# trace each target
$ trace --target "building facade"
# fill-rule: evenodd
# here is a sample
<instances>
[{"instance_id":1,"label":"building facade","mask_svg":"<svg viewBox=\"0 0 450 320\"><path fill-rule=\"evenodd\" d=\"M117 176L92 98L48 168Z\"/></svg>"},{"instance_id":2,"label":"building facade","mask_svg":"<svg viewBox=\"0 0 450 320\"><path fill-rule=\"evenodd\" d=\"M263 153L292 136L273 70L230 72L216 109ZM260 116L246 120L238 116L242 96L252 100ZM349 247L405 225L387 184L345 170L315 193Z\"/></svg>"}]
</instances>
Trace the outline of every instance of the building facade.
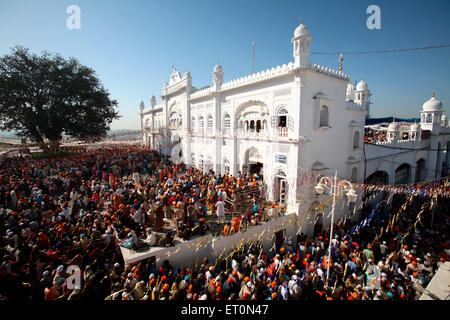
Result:
<instances>
[{"instance_id":1,"label":"building facade","mask_svg":"<svg viewBox=\"0 0 450 320\"><path fill-rule=\"evenodd\" d=\"M363 152L364 120L369 110L370 91L363 79L354 86L343 72L321 66L308 61L312 39L309 29L302 23L295 29L292 41L294 61L240 78L224 82L224 71L219 63L212 69L212 85L199 89L194 88L189 70L181 74L174 68L169 81L163 85L161 97L162 102L157 104L154 95L148 107L142 102L140 108L142 143L158 150L164 154L206 171L213 170L217 173L236 175L240 172L263 175L268 199L288 206L289 212L296 212L303 196L298 181L303 172L312 171L318 174L331 175L337 170L339 177L356 182L363 181Z\"/></svg>"},{"instance_id":2,"label":"building facade","mask_svg":"<svg viewBox=\"0 0 450 320\"><path fill-rule=\"evenodd\" d=\"M432 97L424 103L420 115L421 122L412 124L394 122L390 123L386 130L386 140L364 145L366 157L363 164L367 183L384 184L407 184L438 179L448 175L450 163L450 129L448 125L447 117L444 112L442 103L436 98L433 91Z\"/></svg>"}]
</instances>

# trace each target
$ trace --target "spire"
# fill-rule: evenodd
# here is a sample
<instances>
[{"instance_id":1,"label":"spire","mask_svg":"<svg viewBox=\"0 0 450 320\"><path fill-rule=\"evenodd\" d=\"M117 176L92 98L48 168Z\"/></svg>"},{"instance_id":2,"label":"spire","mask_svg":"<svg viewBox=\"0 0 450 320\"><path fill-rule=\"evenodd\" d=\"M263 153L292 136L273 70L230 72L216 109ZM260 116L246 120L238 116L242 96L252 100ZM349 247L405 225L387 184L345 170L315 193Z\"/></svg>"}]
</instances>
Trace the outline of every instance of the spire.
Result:
<instances>
[{"instance_id":1,"label":"spire","mask_svg":"<svg viewBox=\"0 0 450 320\"><path fill-rule=\"evenodd\" d=\"M303 24L303 18L301 16L300 23L301 24Z\"/></svg>"},{"instance_id":2,"label":"spire","mask_svg":"<svg viewBox=\"0 0 450 320\"><path fill-rule=\"evenodd\" d=\"M435 97L435 91L433 89L432 93L432 97Z\"/></svg>"},{"instance_id":3,"label":"spire","mask_svg":"<svg viewBox=\"0 0 450 320\"><path fill-rule=\"evenodd\" d=\"M342 66L343 56L341 52L339 60L339 71L342 71Z\"/></svg>"}]
</instances>

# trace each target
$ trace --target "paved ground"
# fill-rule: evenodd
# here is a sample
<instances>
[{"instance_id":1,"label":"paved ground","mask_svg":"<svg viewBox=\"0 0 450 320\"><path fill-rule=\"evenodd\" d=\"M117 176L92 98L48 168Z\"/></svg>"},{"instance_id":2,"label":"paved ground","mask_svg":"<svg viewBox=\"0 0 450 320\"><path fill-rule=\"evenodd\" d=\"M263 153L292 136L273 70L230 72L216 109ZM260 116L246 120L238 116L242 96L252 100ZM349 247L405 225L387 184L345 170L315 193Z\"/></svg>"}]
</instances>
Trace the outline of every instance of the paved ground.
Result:
<instances>
[{"instance_id":1,"label":"paved ground","mask_svg":"<svg viewBox=\"0 0 450 320\"><path fill-rule=\"evenodd\" d=\"M426 288L420 298L420 300L450 300L450 262L447 261L442 265L440 267Z\"/></svg>"}]
</instances>

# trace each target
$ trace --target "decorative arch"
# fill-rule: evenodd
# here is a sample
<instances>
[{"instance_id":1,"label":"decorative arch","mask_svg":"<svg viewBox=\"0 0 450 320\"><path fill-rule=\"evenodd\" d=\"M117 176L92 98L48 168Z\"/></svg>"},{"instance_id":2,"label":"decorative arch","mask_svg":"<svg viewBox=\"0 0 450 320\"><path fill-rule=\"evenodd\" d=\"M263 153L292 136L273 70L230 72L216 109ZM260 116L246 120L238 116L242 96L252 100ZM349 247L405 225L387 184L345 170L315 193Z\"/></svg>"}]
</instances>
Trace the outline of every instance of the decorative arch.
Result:
<instances>
[{"instance_id":1,"label":"decorative arch","mask_svg":"<svg viewBox=\"0 0 450 320\"><path fill-rule=\"evenodd\" d=\"M401 163L403 164L399 165L395 171L395 176L394 183L397 184L406 184L410 183L411 177L410 179L411 173L411 165L408 163Z\"/></svg>"},{"instance_id":2,"label":"decorative arch","mask_svg":"<svg viewBox=\"0 0 450 320\"><path fill-rule=\"evenodd\" d=\"M320 112L319 127L329 127L329 110L327 106L326 105L322 105L320 108Z\"/></svg>"},{"instance_id":3,"label":"decorative arch","mask_svg":"<svg viewBox=\"0 0 450 320\"><path fill-rule=\"evenodd\" d=\"M240 121L248 121L250 126L250 121L254 121L259 120L263 121L265 119L267 120L269 116L269 110L268 106L264 102L257 100L249 100L239 105L236 109L234 117L234 127L237 127ZM247 130L250 128L248 127L245 129Z\"/></svg>"},{"instance_id":4,"label":"decorative arch","mask_svg":"<svg viewBox=\"0 0 450 320\"><path fill-rule=\"evenodd\" d=\"M207 119L207 127L208 129L212 129L214 124L212 115L210 114L208 114Z\"/></svg>"},{"instance_id":5,"label":"decorative arch","mask_svg":"<svg viewBox=\"0 0 450 320\"><path fill-rule=\"evenodd\" d=\"M353 149L358 149L360 144L360 136L359 131L355 131L353 139Z\"/></svg>"},{"instance_id":6,"label":"decorative arch","mask_svg":"<svg viewBox=\"0 0 450 320\"><path fill-rule=\"evenodd\" d=\"M282 104L278 105L275 109L275 115L278 116L286 115L290 112L288 112L286 104Z\"/></svg>"},{"instance_id":7,"label":"decorative arch","mask_svg":"<svg viewBox=\"0 0 450 320\"><path fill-rule=\"evenodd\" d=\"M224 116L223 117L224 121L223 126L224 129L230 129L231 127L231 118L228 112L225 112Z\"/></svg>"},{"instance_id":8,"label":"decorative arch","mask_svg":"<svg viewBox=\"0 0 450 320\"><path fill-rule=\"evenodd\" d=\"M383 185L388 184L389 180L389 174L385 171L381 170L377 170L379 171L376 171L370 175L365 179L364 183L368 184Z\"/></svg>"},{"instance_id":9,"label":"decorative arch","mask_svg":"<svg viewBox=\"0 0 450 320\"><path fill-rule=\"evenodd\" d=\"M418 159L416 162L415 182L415 183L423 181L426 179L426 160L423 158Z\"/></svg>"},{"instance_id":10,"label":"decorative arch","mask_svg":"<svg viewBox=\"0 0 450 320\"><path fill-rule=\"evenodd\" d=\"M238 106L235 112L235 118L237 118L244 112L258 112L262 114L260 115L269 115L269 109L267 105L263 101L257 100L248 100ZM259 108L259 109L255 108L251 108L256 106L260 107Z\"/></svg>"}]
</instances>

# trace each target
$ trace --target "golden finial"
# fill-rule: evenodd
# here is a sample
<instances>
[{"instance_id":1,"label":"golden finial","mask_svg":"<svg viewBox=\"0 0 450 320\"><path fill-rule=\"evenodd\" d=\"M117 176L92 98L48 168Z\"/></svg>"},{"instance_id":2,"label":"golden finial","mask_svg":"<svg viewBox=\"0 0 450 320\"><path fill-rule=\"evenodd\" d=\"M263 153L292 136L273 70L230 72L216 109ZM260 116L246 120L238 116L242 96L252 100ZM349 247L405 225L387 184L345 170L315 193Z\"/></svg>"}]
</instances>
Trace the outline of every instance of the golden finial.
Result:
<instances>
[{"instance_id":1,"label":"golden finial","mask_svg":"<svg viewBox=\"0 0 450 320\"><path fill-rule=\"evenodd\" d=\"M342 66L343 56L341 52L339 60L339 71L342 71Z\"/></svg>"},{"instance_id":2,"label":"golden finial","mask_svg":"<svg viewBox=\"0 0 450 320\"><path fill-rule=\"evenodd\" d=\"M393 121L395 124L395 117L393 117Z\"/></svg>"},{"instance_id":3,"label":"golden finial","mask_svg":"<svg viewBox=\"0 0 450 320\"><path fill-rule=\"evenodd\" d=\"M432 93L432 97L435 97L435 91L433 89Z\"/></svg>"},{"instance_id":4,"label":"golden finial","mask_svg":"<svg viewBox=\"0 0 450 320\"><path fill-rule=\"evenodd\" d=\"M303 24L303 18L300 19L300 24Z\"/></svg>"}]
</instances>

